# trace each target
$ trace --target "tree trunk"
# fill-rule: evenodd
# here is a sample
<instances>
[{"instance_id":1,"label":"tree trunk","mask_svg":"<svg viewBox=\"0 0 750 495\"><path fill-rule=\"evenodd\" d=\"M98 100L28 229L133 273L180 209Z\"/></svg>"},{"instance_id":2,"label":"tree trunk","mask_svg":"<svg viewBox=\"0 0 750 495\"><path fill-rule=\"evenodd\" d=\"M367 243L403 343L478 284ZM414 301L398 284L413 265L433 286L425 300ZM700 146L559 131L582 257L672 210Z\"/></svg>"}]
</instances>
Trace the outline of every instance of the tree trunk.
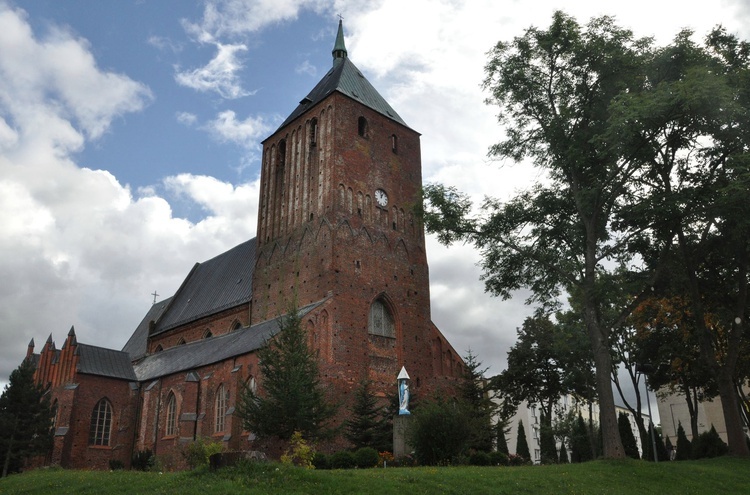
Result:
<instances>
[{"instance_id":1,"label":"tree trunk","mask_svg":"<svg viewBox=\"0 0 750 495\"><path fill-rule=\"evenodd\" d=\"M720 376L718 380L718 387L719 393L722 403L722 409L725 423L730 455L739 456L746 456L750 455L748 448L746 436L742 428L743 422L740 413L734 382L731 377L725 370L721 370Z\"/></svg>"}]
</instances>

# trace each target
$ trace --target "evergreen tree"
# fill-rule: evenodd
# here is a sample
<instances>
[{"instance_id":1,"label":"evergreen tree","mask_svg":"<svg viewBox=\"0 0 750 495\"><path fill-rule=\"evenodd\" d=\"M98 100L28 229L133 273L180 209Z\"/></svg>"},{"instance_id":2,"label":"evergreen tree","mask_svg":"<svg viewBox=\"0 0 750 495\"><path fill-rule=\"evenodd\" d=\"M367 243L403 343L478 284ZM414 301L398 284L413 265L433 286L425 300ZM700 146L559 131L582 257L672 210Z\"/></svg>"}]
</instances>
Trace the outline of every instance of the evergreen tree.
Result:
<instances>
[{"instance_id":1,"label":"evergreen tree","mask_svg":"<svg viewBox=\"0 0 750 495\"><path fill-rule=\"evenodd\" d=\"M541 464L555 464L559 462L554 435L552 428L547 425L551 422L542 414L540 433L540 446Z\"/></svg>"},{"instance_id":2,"label":"evergreen tree","mask_svg":"<svg viewBox=\"0 0 750 495\"><path fill-rule=\"evenodd\" d=\"M505 435L506 431L506 424L499 420L496 426L497 452L503 453L507 456L509 453L506 437Z\"/></svg>"},{"instance_id":3,"label":"evergreen tree","mask_svg":"<svg viewBox=\"0 0 750 495\"><path fill-rule=\"evenodd\" d=\"M674 450L674 447L671 442L671 440L668 435L665 440L665 446L668 460L672 460L671 455L671 454Z\"/></svg>"},{"instance_id":4,"label":"evergreen tree","mask_svg":"<svg viewBox=\"0 0 750 495\"><path fill-rule=\"evenodd\" d=\"M559 454L559 463L562 464L567 464L570 462L569 459L567 449L565 444L565 440L563 439L561 443Z\"/></svg>"},{"instance_id":5,"label":"evergreen tree","mask_svg":"<svg viewBox=\"0 0 750 495\"><path fill-rule=\"evenodd\" d=\"M316 357L309 348L306 333L302 327L300 316L295 306L286 316L279 318L279 332L258 351L260 371L263 379L261 389L257 394L246 386L241 395L238 407L245 429L253 432L260 437L277 437L288 441L297 430L306 438L314 438L326 434L326 425L335 412L335 408L327 401L325 391L320 380Z\"/></svg>"},{"instance_id":6,"label":"evergreen tree","mask_svg":"<svg viewBox=\"0 0 750 495\"><path fill-rule=\"evenodd\" d=\"M383 426L383 408L378 405L378 400L372 393L370 380L365 379L361 381L355 392L354 402L350 418L344 422L345 436L353 445L355 449L366 447L372 447L379 451L387 450L388 442L383 437L386 430Z\"/></svg>"},{"instance_id":7,"label":"evergreen tree","mask_svg":"<svg viewBox=\"0 0 750 495\"><path fill-rule=\"evenodd\" d=\"M691 443L688 439L686 435L685 431L680 422L678 422L677 441L676 449L677 448L675 460L689 460L691 457L692 448Z\"/></svg>"},{"instance_id":8,"label":"evergreen tree","mask_svg":"<svg viewBox=\"0 0 750 495\"><path fill-rule=\"evenodd\" d=\"M531 457L526 437L525 430L523 423L520 419L518 425L517 434L516 455L520 456L527 461L531 461Z\"/></svg>"},{"instance_id":9,"label":"evergreen tree","mask_svg":"<svg viewBox=\"0 0 750 495\"><path fill-rule=\"evenodd\" d=\"M483 376L486 370L481 368L481 362L477 361L470 349L464 359L465 363L464 376L459 388L460 395L466 406L471 430L468 448L489 453L492 449L493 432L492 419L497 408L491 397L491 393Z\"/></svg>"},{"instance_id":10,"label":"evergreen tree","mask_svg":"<svg viewBox=\"0 0 750 495\"><path fill-rule=\"evenodd\" d=\"M618 426L625 451L626 456L635 459L640 459L640 456L636 440L632 430L631 424L627 414L620 412L618 418Z\"/></svg>"},{"instance_id":11,"label":"evergreen tree","mask_svg":"<svg viewBox=\"0 0 750 495\"><path fill-rule=\"evenodd\" d=\"M571 436L571 462L575 463L586 462L593 459L591 448L591 443L589 439L589 433L582 415L579 414L577 419L574 424Z\"/></svg>"},{"instance_id":12,"label":"evergreen tree","mask_svg":"<svg viewBox=\"0 0 750 495\"><path fill-rule=\"evenodd\" d=\"M8 384L0 397L0 462L3 477L12 472L18 472L21 468L24 460L30 457L47 453L52 447L52 429L53 415L48 396L42 387L34 382L34 364L27 358L22 364L11 373Z\"/></svg>"}]
</instances>

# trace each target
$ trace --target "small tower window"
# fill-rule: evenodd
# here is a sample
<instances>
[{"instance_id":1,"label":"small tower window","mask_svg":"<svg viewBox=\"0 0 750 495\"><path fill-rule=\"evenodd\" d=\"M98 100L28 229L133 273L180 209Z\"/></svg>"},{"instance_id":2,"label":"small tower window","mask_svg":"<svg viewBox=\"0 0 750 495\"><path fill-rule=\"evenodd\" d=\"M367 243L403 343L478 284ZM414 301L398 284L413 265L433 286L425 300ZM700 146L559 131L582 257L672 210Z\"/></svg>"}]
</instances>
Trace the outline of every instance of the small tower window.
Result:
<instances>
[{"instance_id":1,"label":"small tower window","mask_svg":"<svg viewBox=\"0 0 750 495\"><path fill-rule=\"evenodd\" d=\"M364 137L366 138L368 133L368 124L366 118L362 116L360 116L358 120L358 132L359 136Z\"/></svg>"}]
</instances>

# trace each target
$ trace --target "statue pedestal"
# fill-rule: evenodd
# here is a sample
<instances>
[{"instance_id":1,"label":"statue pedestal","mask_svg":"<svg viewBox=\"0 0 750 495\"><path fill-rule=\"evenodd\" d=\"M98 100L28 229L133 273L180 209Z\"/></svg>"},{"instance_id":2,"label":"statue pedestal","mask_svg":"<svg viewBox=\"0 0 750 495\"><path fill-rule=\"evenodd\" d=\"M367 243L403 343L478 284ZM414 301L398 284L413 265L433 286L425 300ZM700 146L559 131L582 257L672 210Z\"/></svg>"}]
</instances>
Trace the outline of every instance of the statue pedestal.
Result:
<instances>
[{"instance_id":1,"label":"statue pedestal","mask_svg":"<svg viewBox=\"0 0 750 495\"><path fill-rule=\"evenodd\" d=\"M393 456L397 459L406 455L411 455L413 451L412 447L408 443L408 430L412 417L409 415L395 415L393 421Z\"/></svg>"}]
</instances>

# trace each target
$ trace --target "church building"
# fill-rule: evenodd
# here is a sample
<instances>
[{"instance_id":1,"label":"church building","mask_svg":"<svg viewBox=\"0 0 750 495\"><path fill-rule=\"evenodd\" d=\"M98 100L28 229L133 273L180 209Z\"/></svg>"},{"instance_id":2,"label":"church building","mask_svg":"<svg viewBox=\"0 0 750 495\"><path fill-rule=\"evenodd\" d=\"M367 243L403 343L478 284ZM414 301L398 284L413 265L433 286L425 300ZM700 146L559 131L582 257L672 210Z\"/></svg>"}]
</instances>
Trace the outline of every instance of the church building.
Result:
<instances>
[{"instance_id":1,"label":"church building","mask_svg":"<svg viewBox=\"0 0 750 495\"><path fill-rule=\"evenodd\" d=\"M32 340L27 355L36 362L36 381L49 387L55 412L55 448L46 462L72 468L108 469L113 459L129 466L134 452L150 449L167 469L183 467L182 451L186 444L202 437L223 442L228 450L264 450L252 432L245 431L234 409L243 386L263 388L256 351L279 331L278 319L295 303L318 359L323 382L331 387L344 417L359 381L370 379L379 398L395 391L396 378L403 365L409 372L412 387L420 397L453 385L463 372L463 361L431 320L429 278L423 227L412 211L420 201L421 175L420 134L410 128L349 59L339 21L332 67L263 145L257 236L207 261L196 263L174 295L152 306L121 351L78 343L73 327L58 350L51 336L37 354Z\"/></svg>"}]
</instances>

